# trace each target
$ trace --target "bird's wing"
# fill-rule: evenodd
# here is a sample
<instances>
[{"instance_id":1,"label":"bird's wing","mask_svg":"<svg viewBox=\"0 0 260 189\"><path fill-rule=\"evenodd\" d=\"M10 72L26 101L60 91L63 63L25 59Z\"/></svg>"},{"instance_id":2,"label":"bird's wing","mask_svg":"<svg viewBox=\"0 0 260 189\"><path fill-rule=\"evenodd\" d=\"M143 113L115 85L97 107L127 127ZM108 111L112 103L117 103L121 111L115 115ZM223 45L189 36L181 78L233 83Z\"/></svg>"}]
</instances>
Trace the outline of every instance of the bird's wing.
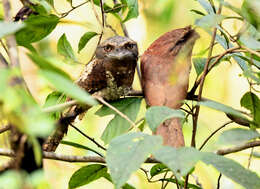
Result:
<instances>
[{"instance_id":1,"label":"bird's wing","mask_svg":"<svg viewBox=\"0 0 260 189\"><path fill-rule=\"evenodd\" d=\"M100 90L107 87L106 76L105 68L103 64L103 61L98 59L95 59L88 64L87 64L84 70L79 78L76 82L80 87L84 89L89 93L91 93L91 94Z\"/></svg>"}]
</instances>

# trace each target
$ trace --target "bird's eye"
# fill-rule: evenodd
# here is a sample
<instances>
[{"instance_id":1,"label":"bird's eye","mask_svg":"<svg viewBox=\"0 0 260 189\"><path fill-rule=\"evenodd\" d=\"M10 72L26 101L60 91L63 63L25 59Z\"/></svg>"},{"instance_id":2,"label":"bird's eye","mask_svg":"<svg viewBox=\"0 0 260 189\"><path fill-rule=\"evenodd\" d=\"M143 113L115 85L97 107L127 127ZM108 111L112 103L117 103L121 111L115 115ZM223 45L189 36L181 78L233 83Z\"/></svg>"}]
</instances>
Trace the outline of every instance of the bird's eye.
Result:
<instances>
[{"instance_id":1,"label":"bird's eye","mask_svg":"<svg viewBox=\"0 0 260 189\"><path fill-rule=\"evenodd\" d=\"M133 49L134 48L134 44L128 43L126 45L125 43L125 48L128 49Z\"/></svg>"},{"instance_id":2,"label":"bird's eye","mask_svg":"<svg viewBox=\"0 0 260 189\"><path fill-rule=\"evenodd\" d=\"M105 47L104 45L104 50L107 52L111 52L109 51L113 50L113 46L109 45L106 45Z\"/></svg>"}]
</instances>

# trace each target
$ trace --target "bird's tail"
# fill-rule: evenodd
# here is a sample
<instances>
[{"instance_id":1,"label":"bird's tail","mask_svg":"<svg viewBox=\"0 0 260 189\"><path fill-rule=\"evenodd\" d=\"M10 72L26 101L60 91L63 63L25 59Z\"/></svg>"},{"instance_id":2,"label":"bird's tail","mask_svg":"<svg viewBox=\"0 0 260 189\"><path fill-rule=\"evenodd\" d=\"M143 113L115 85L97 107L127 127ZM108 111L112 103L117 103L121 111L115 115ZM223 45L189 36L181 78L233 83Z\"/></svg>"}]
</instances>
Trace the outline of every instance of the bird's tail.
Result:
<instances>
[{"instance_id":1,"label":"bird's tail","mask_svg":"<svg viewBox=\"0 0 260 189\"><path fill-rule=\"evenodd\" d=\"M157 135L161 135L164 141L163 142L164 145L168 146L177 147L175 148L185 146L181 123L179 118L171 118L171 119L164 121L157 129L155 133Z\"/></svg>"}]
</instances>

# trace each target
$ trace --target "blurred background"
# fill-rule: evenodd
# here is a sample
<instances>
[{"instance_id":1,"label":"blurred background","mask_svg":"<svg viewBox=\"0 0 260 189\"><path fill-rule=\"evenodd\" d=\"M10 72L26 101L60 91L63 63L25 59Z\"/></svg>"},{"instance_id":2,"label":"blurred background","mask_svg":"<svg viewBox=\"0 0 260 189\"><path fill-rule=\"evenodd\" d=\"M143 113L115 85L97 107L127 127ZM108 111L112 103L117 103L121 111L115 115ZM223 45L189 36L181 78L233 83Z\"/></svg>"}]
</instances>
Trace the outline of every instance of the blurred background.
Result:
<instances>
[{"instance_id":1,"label":"blurred background","mask_svg":"<svg viewBox=\"0 0 260 189\"><path fill-rule=\"evenodd\" d=\"M91 4L89 3L71 12L67 17L63 18L61 22L49 36L35 46L43 56L53 59L55 63L68 72L72 78L76 79L85 65L91 59L96 47L98 37L93 38L79 54L77 52L77 46L80 38L85 32L89 31L100 32L101 28L93 12ZM132 19L125 24L131 38L138 42L140 56L150 44L161 35L170 30L183 27L194 24L195 19L200 17L189 10L196 9L203 11L198 2L194 0L138 0L140 14L137 19ZM236 63L223 62L209 74L206 80L203 96L233 107L240 109L240 99L249 89L246 79L240 76L241 71ZM19 53L23 75L33 95L39 104L44 104L46 96L53 90L46 81L37 74L37 69L27 56L27 50L21 46ZM44 168L46 177L50 184L51 188L60 189L68 187L68 182L71 175L78 169L85 164L77 163L67 163L49 160L44 160ZM224 114L208 108L202 107L199 118L197 141L198 146L216 129L229 120ZM100 107L98 106L91 109L84 118L77 126L101 143L100 137L105 128L106 124L111 118L111 116L101 118L93 113ZM212 189L216 187L217 179L219 173L213 168L202 163L198 163L195 170L194 174L205 189ZM72 63L57 54L57 42L64 32L71 44L77 57L78 63ZM133 184L136 188L147 189L155 189L160 188L160 183L156 184L147 182L142 171L138 171L131 178L128 183ZM201 37L197 42L193 51L193 58L209 46L210 36L201 29L195 28ZM98 150L97 147L73 130L70 130L65 140L77 142ZM93 155L92 153L66 146L60 145L56 152L71 155ZM243 23L237 20L231 19L223 21L223 26L232 34L238 32ZM95 189L93 188L104 189L113 188L113 185L104 179L100 179L81 188ZM250 150L227 156L247 167ZM70 8L69 3L64 0L55 0L55 6L57 13L67 12ZM191 138L192 123L190 119L183 127L186 144L189 147ZM107 22L121 35L123 35L120 24L116 18L111 15L107 15ZM221 148L221 144L216 143L218 134L209 141L203 151L214 151ZM221 188L229 189L241 187L223 176L221 182ZM250 169L260 173L260 161L256 159L252 159ZM15 15L22 6L19 1L11 0L13 13ZM236 7L241 6L243 0L229 0L227 1ZM113 35L113 33L109 28L105 28L103 40ZM190 78L190 87L192 86L196 77L194 68L192 68ZM145 105L144 101L142 107L137 119L143 117L145 110ZM134 88L140 89L139 77L135 77ZM214 53L219 53L224 50L219 46L214 47ZM224 8L223 15L227 14L232 16L233 13ZM74 0L72 5L78 5L84 1ZM1 136L1 146L5 146L4 141L4 137ZM175 185L169 184L167 188L175 188ZM148 168L153 165L143 165L144 168ZM191 177L191 181L195 182L196 178ZM199 54L204 58L208 54ZM100 16L99 8L96 8L99 15ZM106 0L108 4L113 1ZM148 128L144 130L150 132Z\"/></svg>"}]
</instances>

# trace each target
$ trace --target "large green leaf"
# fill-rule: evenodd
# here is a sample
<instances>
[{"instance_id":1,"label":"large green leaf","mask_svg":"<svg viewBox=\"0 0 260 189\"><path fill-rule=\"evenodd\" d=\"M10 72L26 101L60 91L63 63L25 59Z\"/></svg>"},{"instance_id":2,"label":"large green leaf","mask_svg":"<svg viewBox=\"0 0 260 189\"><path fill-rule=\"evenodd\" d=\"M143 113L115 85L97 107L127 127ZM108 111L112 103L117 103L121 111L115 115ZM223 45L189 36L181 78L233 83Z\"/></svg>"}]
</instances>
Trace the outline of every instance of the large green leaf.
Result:
<instances>
[{"instance_id":1,"label":"large green leaf","mask_svg":"<svg viewBox=\"0 0 260 189\"><path fill-rule=\"evenodd\" d=\"M102 177L106 174L107 174L107 170L106 166L99 164L90 164L92 165L88 165L81 168L75 172L74 172L69 181L69 189L73 189L90 183Z\"/></svg>"},{"instance_id":2,"label":"large green leaf","mask_svg":"<svg viewBox=\"0 0 260 189\"><path fill-rule=\"evenodd\" d=\"M220 172L234 181L248 189L256 189L260 188L260 180L259 176L255 173L245 168L238 163L230 159L215 154L210 152L200 152L194 148L186 147L178 148L178 149L170 147L162 147L153 154L155 158L163 163L174 172L175 176L180 180L180 176L186 175L195 165L199 160L205 162L203 163L209 164L213 166Z\"/></svg>"},{"instance_id":3,"label":"large green leaf","mask_svg":"<svg viewBox=\"0 0 260 189\"><path fill-rule=\"evenodd\" d=\"M152 131L155 132L157 127L163 122L168 119L175 117L181 118L185 118L185 114L180 110L176 110L163 106L153 106L148 109L145 116L148 124Z\"/></svg>"},{"instance_id":4,"label":"large green leaf","mask_svg":"<svg viewBox=\"0 0 260 189\"><path fill-rule=\"evenodd\" d=\"M108 148L107 153L106 161L113 181L117 189L119 189L128 179L133 172L137 170L140 166L148 157L148 155L152 153L161 146L162 142L162 138L159 136L153 136L142 133L131 133L125 134L116 138L112 140Z\"/></svg>"},{"instance_id":5,"label":"large green leaf","mask_svg":"<svg viewBox=\"0 0 260 189\"><path fill-rule=\"evenodd\" d=\"M101 138L106 144L110 142L113 138L127 132L131 124L126 120L119 115L113 110L106 106L104 106L95 113L100 116L104 116L108 115L115 114L114 118L109 122L101 137ZM139 98L126 98L113 102L110 103L110 104L126 115L130 120L135 121L140 108L141 100L143 99Z\"/></svg>"},{"instance_id":6,"label":"large green leaf","mask_svg":"<svg viewBox=\"0 0 260 189\"><path fill-rule=\"evenodd\" d=\"M28 54L29 58L42 70L46 70L55 72L59 74L68 79L70 79L70 76L65 72L56 66L50 61L49 61L35 53L30 53L32 54Z\"/></svg>"},{"instance_id":7,"label":"large green leaf","mask_svg":"<svg viewBox=\"0 0 260 189\"><path fill-rule=\"evenodd\" d=\"M18 44L21 45L26 45L40 40L44 38L52 32L55 28L59 21L59 17L58 17L55 15L35 15L31 14L24 22L26 25L26 27L20 30L16 33L16 39Z\"/></svg>"},{"instance_id":8,"label":"large green leaf","mask_svg":"<svg viewBox=\"0 0 260 189\"><path fill-rule=\"evenodd\" d=\"M238 163L230 159L214 154L215 153L204 152L203 155L202 161L213 166L219 171L226 176L230 178L239 184L243 186L248 189L259 189L260 187L260 180L259 176L255 173L245 168Z\"/></svg>"},{"instance_id":9,"label":"large green leaf","mask_svg":"<svg viewBox=\"0 0 260 189\"><path fill-rule=\"evenodd\" d=\"M0 38L5 37L7 35L12 34L16 32L25 27L25 24L10 22L6 22L0 21L0 29L1 27L0 34Z\"/></svg>"},{"instance_id":10,"label":"large green leaf","mask_svg":"<svg viewBox=\"0 0 260 189\"><path fill-rule=\"evenodd\" d=\"M255 94L251 92L246 92L248 93L244 94L240 101L241 106L242 106L251 111L251 113L253 116L253 118L257 125L256 126L260 127L260 102L259 98Z\"/></svg>"},{"instance_id":11,"label":"large green leaf","mask_svg":"<svg viewBox=\"0 0 260 189\"><path fill-rule=\"evenodd\" d=\"M135 18L139 15L138 8L138 1L136 0L125 0L127 1L128 11L126 18L122 21L125 22L133 18Z\"/></svg>"},{"instance_id":12,"label":"large green leaf","mask_svg":"<svg viewBox=\"0 0 260 189\"><path fill-rule=\"evenodd\" d=\"M95 32L86 32L80 39L79 43L78 44L78 52L79 54L82 49L83 49L90 39L97 35L97 33Z\"/></svg>"},{"instance_id":13,"label":"large green leaf","mask_svg":"<svg viewBox=\"0 0 260 189\"><path fill-rule=\"evenodd\" d=\"M228 144L239 144L247 142L250 140L260 137L260 135L257 131L253 130L246 129L240 128L232 128L234 129L227 130L222 133L219 138L219 142L221 143Z\"/></svg>"},{"instance_id":14,"label":"large green leaf","mask_svg":"<svg viewBox=\"0 0 260 189\"><path fill-rule=\"evenodd\" d=\"M65 93L66 95L78 100L83 103L85 103L92 106L97 104L96 100L94 100L92 96L91 96L85 91L76 85L70 80L55 72L47 70L41 70L41 74L59 91Z\"/></svg>"},{"instance_id":15,"label":"large green leaf","mask_svg":"<svg viewBox=\"0 0 260 189\"><path fill-rule=\"evenodd\" d=\"M57 50L59 54L64 56L65 57L74 60L72 61L76 61L76 57L75 56L72 48L65 34L65 33L59 38L57 46Z\"/></svg>"},{"instance_id":16,"label":"large green leaf","mask_svg":"<svg viewBox=\"0 0 260 189\"><path fill-rule=\"evenodd\" d=\"M158 160L165 164L169 168L173 171L174 175L179 179L189 173L189 172L202 157L201 153L195 149L186 147L182 148L178 148L178 149L166 146L164 146L158 150L154 153L153 154L157 160Z\"/></svg>"}]
</instances>

